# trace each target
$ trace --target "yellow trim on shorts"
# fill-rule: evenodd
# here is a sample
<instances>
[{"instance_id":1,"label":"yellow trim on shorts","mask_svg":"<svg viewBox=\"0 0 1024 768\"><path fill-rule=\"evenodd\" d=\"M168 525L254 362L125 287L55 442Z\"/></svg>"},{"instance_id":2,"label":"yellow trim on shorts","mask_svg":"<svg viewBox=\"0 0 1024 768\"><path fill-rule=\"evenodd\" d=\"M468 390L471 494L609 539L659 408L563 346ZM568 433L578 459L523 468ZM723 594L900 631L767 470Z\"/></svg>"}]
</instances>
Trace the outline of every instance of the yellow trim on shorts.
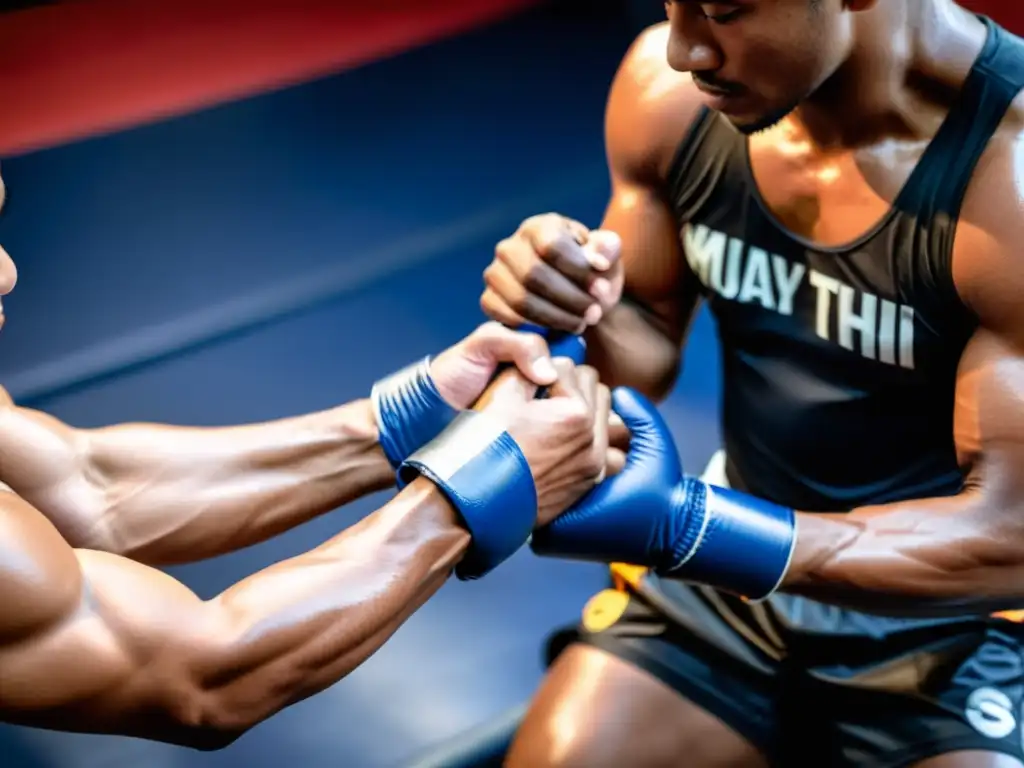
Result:
<instances>
[{"instance_id":1,"label":"yellow trim on shorts","mask_svg":"<svg viewBox=\"0 0 1024 768\"><path fill-rule=\"evenodd\" d=\"M1006 611L993 614L994 617L1003 619L1018 623L1024 623L1024 610L1013 610L1009 611Z\"/></svg>"},{"instance_id":2,"label":"yellow trim on shorts","mask_svg":"<svg viewBox=\"0 0 1024 768\"><path fill-rule=\"evenodd\" d=\"M582 626L587 632L594 633L602 632L613 626L624 614L631 600L631 595L623 590L605 589L595 595L588 601L583 610L581 620Z\"/></svg>"},{"instance_id":3,"label":"yellow trim on shorts","mask_svg":"<svg viewBox=\"0 0 1024 768\"><path fill-rule=\"evenodd\" d=\"M610 570L614 581L615 589L621 591L625 591L629 588L636 589L648 571L645 567L632 565L624 563L611 563Z\"/></svg>"}]
</instances>

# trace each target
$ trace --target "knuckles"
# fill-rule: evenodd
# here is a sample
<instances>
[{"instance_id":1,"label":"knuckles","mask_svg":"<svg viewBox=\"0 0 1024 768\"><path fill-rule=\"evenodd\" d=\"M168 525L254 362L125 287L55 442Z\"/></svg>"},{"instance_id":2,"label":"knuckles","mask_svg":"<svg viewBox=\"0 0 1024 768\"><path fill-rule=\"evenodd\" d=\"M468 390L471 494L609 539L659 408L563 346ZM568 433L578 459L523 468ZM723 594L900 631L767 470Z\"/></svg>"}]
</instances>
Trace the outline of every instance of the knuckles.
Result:
<instances>
[{"instance_id":1,"label":"knuckles","mask_svg":"<svg viewBox=\"0 0 1024 768\"><path fill-rule=\"evenodd\" d=\"M532 244L531 250L542 258L549 258L579 245L575 230L586 231L584 226L556 213L548 213L532 217L523 222L516 234L510 240L524 240ZM507 247L512 247L510 243Z\"/></svg>"},{"instance_id":2,"label":"knuckles","mask_svg":"<svg viewBox=\"0 0 1024 768\"><path fill-rule=\"evenodd\" d=\"M467 341L490 342L494 341L504 335L506 330L501 324L492 320L484 323L474 330L466 340Z\"/></svg>"},{"instance_id":3,"label":"knuckles","mask_svg":"<svg viewBox=\"0 0 1024 768\"><path fill-rule=\"evenodd\" d=\"M526 295L539 293L550 287L551 262L557 261L561 257L567 257L580 245L573 226L585 232L584 227L573 222L558 214L550 213L532 217L524 221L515 234L500 241L495 247L495 258L484 271L484 283L518 311L526 309ZM506 283L510 273L522 277L516 281L523 290L520 295L512 296L505 295L512 289Z\"/></svg>"},{"instance_id":4,"label":"knuckles","mask_svg":"<svg viewBox=\"0 0 1024 768\"><path fill-rule=\"evenodd\" d=\"M563 227L556 230L546 230L536 239L536 252L543 260L548 261L552 260L563 254L570 252L572 248L579 246L572 233L567 229Z\"/></svg>"},{"instance_id":5,"label":"knuckles","mask_svg":"<svg viewBox=\"0 0 1024 768\"><path fill-rule=\"evenodd\" d=\"M484 281L487 286L493 288L496 280L496 268L494 263L493 263L486 268L485 269L483 275Z\"/></svg>"},{"instance_id":6,"label":"knuckles","mask_svg":"<svg viewBox=\"0 0 1024 768\"><path fill-rule=\"evenodd\" d=\"M511 261L517 251L520 244L517 235L500 241L495 248L495 256L497 260L506 262Z\"/></svg>"},{"instance_id":7,"label":"knuckles","mask_svg":"<svg viewBox=\"0 0 1024 768\"><path fill-rule=\"evenodd\" d=\"M516 234L534 235L538 232L548 228L558 227L566 225L566 219L562 216L554 212L548 212L535 215L523 220Z\"/></svg>"},{"instance_id":8,"label":"knuckles","mask_svg":"<svg viewBox=\"0 0 1024 768\"><path fill-rule=\"evenodd\" d=\"M567 399L562 410L561 420L563 428L577 435L589 435L592 439L595 420L594 414L584 401L573 398Z\"/></svg>"},{"instance_id":9,"label":"knuckles","mask_svg":"<svg viewBox=\"0 0 1024 768\"><path fill-rule=\"evenodd\" d=\"M605 456L593 450L587 454L587 457L581 469L584 474L587 481L591 483L597 483L602 479L605 473Z\"/></svg>"},{"instance_id":10,"label":"knuckles","mask_svg":"<svg viewBox=\"0 0 1024 768\"><path fill-rule=\"evenodd\" d=\"M546 267L540 262L534 262L526 272L524 277L523 284L526 289L531 292L536 292L542 288L546 283Z\"/></svg>"}]
</instances>

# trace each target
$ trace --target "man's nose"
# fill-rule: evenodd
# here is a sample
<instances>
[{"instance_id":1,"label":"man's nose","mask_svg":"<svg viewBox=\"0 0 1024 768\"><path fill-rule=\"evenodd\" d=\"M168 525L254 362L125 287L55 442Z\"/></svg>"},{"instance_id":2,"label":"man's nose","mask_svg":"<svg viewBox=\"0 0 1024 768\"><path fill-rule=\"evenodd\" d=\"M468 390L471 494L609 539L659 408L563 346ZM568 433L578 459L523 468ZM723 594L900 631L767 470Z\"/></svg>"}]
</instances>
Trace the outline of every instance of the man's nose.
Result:
<instances>
[{"instance_id":1,"label":"man's nose","mask_svg":"<svg viewBox=\"0 0 1024 768\"><path fill-rule=\"evenodd\" d=\"M672 22L667 49L667 60L671 68L680 72L696 72L718 70L721 66L721 56L707 36L706 26L701 19L689 18L687 14L681 12Z\"/></svg>"}]
</instances>

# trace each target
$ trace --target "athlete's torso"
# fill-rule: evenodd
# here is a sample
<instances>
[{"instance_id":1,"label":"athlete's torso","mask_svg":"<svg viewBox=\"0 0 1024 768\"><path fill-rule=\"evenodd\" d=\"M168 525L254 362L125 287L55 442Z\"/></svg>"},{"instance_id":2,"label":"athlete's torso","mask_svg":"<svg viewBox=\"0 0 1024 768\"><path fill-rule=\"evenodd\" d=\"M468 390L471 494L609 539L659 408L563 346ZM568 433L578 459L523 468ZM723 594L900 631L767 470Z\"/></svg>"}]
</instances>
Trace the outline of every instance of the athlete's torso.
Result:
<instances>
[{"instance_id":1,"label":"athlete's torso","mask_svg":"<svg viewBox=\"0 0 1024 768\"><path fill-rule=\"evenodd\" d=\"M722 117L704 110L681 146L670 174L674 205L690 270L698 279L719 330L723 363L723 428L730 483L757 495L807 511L839 511L866 504L957 493L963 483L953 438L953 404L958 362L976 323L953 284L952 257L958 212L974 167L1021 85L1019 74L1024 68L1024 43L991 24L988 40L947 119L925 150L886 214L858 238L837 247L825 247L793 234L770 209L753 178L748 141ZM1008 69L1019 77L1010 79L1001 76Z\"/></svg>"},{"instance_id":2,"label":"athlete's torso","mask_svg":"<svg viewBox=\"0 0 1024 768\"><path fill-rule=\"evenodd\" d=\"M963 485L953 433L954 396L959 358L977 323L954 286L952 271L953 242L961 203L977 162L1024 82L1024 43L987 21L988 39L954 105L885 214L870 229L842 245L828 248L795 234L769 206L755 182L748 140L717 114L704 110L682 143L670 171L671 193L689 268L698 281L718 327L723 365L723 431L730 485L802 510L841 511L868 504L957 493ZM773 597L774 614L785 623L825 632L872 633L891 623L796 598Z\"/></svg>"}]
</instances>

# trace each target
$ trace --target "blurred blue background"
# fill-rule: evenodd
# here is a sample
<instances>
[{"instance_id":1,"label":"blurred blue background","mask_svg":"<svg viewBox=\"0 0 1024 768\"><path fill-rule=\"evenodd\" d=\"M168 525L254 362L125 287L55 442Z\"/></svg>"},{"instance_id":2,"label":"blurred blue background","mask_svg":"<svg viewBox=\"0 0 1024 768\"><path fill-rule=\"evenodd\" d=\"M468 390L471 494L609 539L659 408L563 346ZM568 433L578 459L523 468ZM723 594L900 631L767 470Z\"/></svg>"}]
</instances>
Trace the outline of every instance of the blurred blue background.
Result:
<instances>
[{"instance_id":1,"label":"blurred blue background","mask_svg":"<svg viewBox=\"0 0 1024 768\"><path fill-rule=\"evenodd\" d=\"M365 396L376 377L458 340L482 320L477 301L494 245L528 215L555 210L596 226L609 191L602 141L604 98L616 65L643 22L657 17L661 5L548 3L450 39L320 79L141 126L3 158L11 205L0 219L0 240L21 267L19 287L5 303L9 320L0 345L0 379L20 401L83 427L130 420L216 425L290 416ZM0 728L0 763L10 768L63 768L322 765L389 768L528 699L542 677L542 644L553 628L575 621L585 600L608 581L602 568L540 560L524 551L483 582L448 584L371 660L343 682L267 722L222 753L203 754L126 739L66 735L15 728ZM712 329L702 314L688 346L686 376L664 408L688 462L696 468L716 446L718 361ZM259 547L172 572L204 597L263 567L313 547L384 502L388 495L367 498Z\"/></svg>"}]
</instances>

